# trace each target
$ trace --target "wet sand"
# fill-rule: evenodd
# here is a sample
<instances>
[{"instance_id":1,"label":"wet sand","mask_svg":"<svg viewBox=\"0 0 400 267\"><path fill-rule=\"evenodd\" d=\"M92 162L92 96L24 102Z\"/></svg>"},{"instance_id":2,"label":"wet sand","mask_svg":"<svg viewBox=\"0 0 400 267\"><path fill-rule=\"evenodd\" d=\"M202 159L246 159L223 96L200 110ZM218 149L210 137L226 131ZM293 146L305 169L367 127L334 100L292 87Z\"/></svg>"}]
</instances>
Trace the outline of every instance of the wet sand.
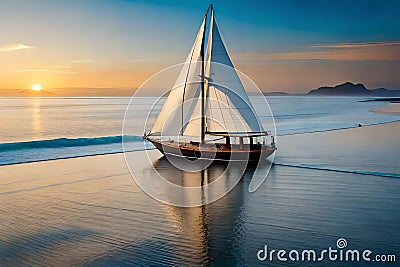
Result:
<instances>
[{"instance_id":1,"label":"wet sand","mask_svg":"<svg viewBox=\"0 0 400 267\"><path fill-rule=\"evenodd\" d=\"M252 172L248 171L232 192L212 204L193 208L179 208L160 203L142 192L134 182L126 166L123 154L104 155L6 166L0 167L0 266L41 266L59 265L117 266L182 265L203 266L211 263L222 265L266 265L257 261L256 252L266 243L272 247L286 249L295 248L314 249L332 247L338 238L345 237L352 248L372 248L375 252L395 253L399 250L400 198L399 190L400 180L392 177L346 173L316 169L299 168L291 165L300 163L332 168L353 169L400 174L397 163L399 152L399 122L336 131L288 136L278 138L279 151L276 160L289 166L273 166L267 179L258 191L252 194L247 191ZM158 159L155 167L174 180L194 182L200 180L197 173L186 173L175 169L166 160ZM130 158L141 162L145 157L145 151L130 152ZM220 166L213 166L208 174L211 178L220 172ZM297 264L273 262L269 266L297 266ZM148 152L157 159L160 152L152 150ZM335 265L328 261L324 266ZM348 266L358 266L349 262Z\"/></svg>"}]
</instances>

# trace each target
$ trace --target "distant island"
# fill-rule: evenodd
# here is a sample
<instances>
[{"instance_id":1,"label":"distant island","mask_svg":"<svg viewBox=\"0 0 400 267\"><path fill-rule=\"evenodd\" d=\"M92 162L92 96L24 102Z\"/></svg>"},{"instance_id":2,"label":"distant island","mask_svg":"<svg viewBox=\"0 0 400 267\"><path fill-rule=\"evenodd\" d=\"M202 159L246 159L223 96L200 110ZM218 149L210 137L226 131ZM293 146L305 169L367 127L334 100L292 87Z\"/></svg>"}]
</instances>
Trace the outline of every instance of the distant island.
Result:
<instances>
[{"instance_id":1,"label":"distant island","mask_svg":"<svg viewBox=\"0 0 400 267\"><path fill-rule=\"evenodd\" d=\"M129 97L133 95L135 89L127 88L95 88L73 87L68 88L48 88L37 91L30 89L0 89L0 96L13 97Z\"/></svg>"},{"instance_id":2,"label":"distant island","mask_svg":"<svg viewBox=\"0 0 400 267\"><path fill-rule=\"evenodd\" d=\"M9 97L110 97L129 97L133 95L136 89L131 88L97 88L72 87L68 88L48 88L37 91L30 89L0 89L0 97L4 96ZM370 89L366 88L362 83L355 84L351 82L345 82L345 83L331 87L327 86L320 87L316 89L311 90L307 93L292 93L275 91L273 92L264 92L264 96L346 96L354 96L377 97L400 97L400 90L394 90L382 88ZM146 96L158 96L159 92L156 90L146 91ZM253 95L253 93L248 91L249 95Z\"/></svg>"},{"instance_id":3,"label":"distant island","mask_svg":"<svg viewBox=\"0 0 400 267\"><path fill-rule=\"evenodd\" d=\"M350 82L348 82L332 87L320 87L317 89L312 90L307 93L307 95L315 95L338 96L376 96L387 97L400 96L400 90L391 90L383 88L371 89L367 89L364 85L360 83L358 84L354 84Z\"/></svg>"},{"instance_id":4,"label":"distant island","mask_svg":"<svg viewBox=\"0 0 400 267\"><path fill-rule=\"evenodd\" d=\"M382 97L393 97L400 96L400 90L393 90L382 88L371 89L367 89L364 85L360 83L356 84L349 82L345 82L345 83L331 87L327 86L320 87L316 89L311 90L307 93L301 95L322 96L361 96ZM288 96L293 95L288 93L282 92L267 92L263 95L270 96ZM295 94L296 95L300 94Z\"/></svg>"},{"instance_id":5,"label":"distant island","mask_svg":"<svg viewBox=\"0 0 400 267\"><path fill-rule=\"evenodd\" d=\"M264 93L264 95L269 96L286 96L291 95L291 94L284 92L266 92L268 93Z\"/></svg>"}]
</instances>

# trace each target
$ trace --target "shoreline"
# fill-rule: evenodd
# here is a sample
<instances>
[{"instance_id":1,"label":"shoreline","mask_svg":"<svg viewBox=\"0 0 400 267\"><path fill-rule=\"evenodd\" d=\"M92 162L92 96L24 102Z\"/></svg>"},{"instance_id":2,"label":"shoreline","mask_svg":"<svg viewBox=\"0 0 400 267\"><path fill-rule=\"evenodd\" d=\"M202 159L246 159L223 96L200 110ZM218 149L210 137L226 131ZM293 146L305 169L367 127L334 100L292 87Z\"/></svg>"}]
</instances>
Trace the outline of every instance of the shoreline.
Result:
<instances>
[{"instance_id":1,"label":"shoreline","mask_svg":"<svg viewBox=\"0 0 400 267\"><path fill-rule=\"evenodd\" d=\"M370 112L371 112L388 115L400 115L400 103L390 103L386 106L381 108L378 108L370 110Z\"/></svg>"},{"instance_id":2,"label":"shoreline","mask_svg":"<svg viewBox=\"0 0 400 267\"><path fill-rule=\"evenodd\" d=\"M23 162L11 163L0 165L0 167L7 166L24 164L28 164L40 162L54 161L59 160L63 160L80 158L93 157L99 156L112 155L126 153L138 152L150 150L154 150L157 148L150 148L148 149L136 150L117 152L101 153L89 155L75 156L65 157L53 159L44 159L32 161Z\"/></svg>"},{"instance_id":3,"label":"shoreline","mask_svg":"<svg viewBox=\"0 0 400 267\"><path fill-rule=\"evenodd\" d=\"M296 133L280 135L276 135L279 137L290 136L308 134L321 133L325 133L336 131L349 130L375 126L390 124L393 124L400 123L400 119L396 120L388 122L383 122L365 125L360 126L362 127L357 126L351 127L339 128L327 130L316 131L300 133Z\"/></svg>"},{"instance_id":4,"label":"shoreline","mask_svg":"<svg viewBox=\"0 0 400 267\"><path fill-rule=\"evenodd\" d=\"M145 151L157 150L154 148L147 148L149 149L115 152L105 153L101 153L89 155L75 156L58 158L54 159L45 159L33 161L13 163L6 164L0 165L0 170L2 166L3 167L20 165L31 164L53 161L63 160L67 160L81 158L97 157L100 156L114 155L126 153L139 153ZM360 127L351 127L335 129L328 130L322 131L318 131L302 133L298 133L282 135L278 135L277 141L280 137L297 136L304 135L330 133L336 131L349 131L368 128L373 127L377 127L387 125L393 125L393 127L400 126L400 120L395 120L397 121L373 124Z\"/></svg>"}]
</instances>

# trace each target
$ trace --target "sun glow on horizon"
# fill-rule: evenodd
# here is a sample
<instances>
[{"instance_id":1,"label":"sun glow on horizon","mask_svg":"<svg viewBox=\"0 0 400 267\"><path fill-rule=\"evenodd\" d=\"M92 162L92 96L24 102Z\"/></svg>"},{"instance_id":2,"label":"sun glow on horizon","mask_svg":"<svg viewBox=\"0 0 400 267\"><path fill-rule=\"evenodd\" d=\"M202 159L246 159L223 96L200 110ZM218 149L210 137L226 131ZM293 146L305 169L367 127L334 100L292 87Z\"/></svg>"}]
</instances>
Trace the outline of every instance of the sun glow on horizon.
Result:
<instances>
[{"instance_id":1,"label":"sun glow on horizon","mask_svg":"<svg viewBox=\"0 0 400 267\"><path fill-rule=\"evenodd\" d=\"M36 91L40 91L42 88L43 87L39 84L35 84L32 86L32 90Z\"/></svg>"}]
</instances>

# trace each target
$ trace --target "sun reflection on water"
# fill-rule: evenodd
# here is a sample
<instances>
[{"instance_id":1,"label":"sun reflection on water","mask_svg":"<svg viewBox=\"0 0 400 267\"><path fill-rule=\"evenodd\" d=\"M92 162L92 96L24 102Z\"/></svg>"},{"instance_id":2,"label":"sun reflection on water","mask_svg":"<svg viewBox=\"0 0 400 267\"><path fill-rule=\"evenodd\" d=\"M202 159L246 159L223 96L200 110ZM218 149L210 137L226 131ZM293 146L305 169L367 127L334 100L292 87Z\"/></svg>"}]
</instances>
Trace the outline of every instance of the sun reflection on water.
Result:
<instances>
[{"instance_id":1,"label":"sun reflection on water","mask_svg":"<svg viewBox=\"0 0 400 267\"><path fill-rule=\"evenodd\" d=\"M35 140L41 139L42 135L41 115L41 98L32 98L32 133Z\"/></svg>"}]
</instances>

